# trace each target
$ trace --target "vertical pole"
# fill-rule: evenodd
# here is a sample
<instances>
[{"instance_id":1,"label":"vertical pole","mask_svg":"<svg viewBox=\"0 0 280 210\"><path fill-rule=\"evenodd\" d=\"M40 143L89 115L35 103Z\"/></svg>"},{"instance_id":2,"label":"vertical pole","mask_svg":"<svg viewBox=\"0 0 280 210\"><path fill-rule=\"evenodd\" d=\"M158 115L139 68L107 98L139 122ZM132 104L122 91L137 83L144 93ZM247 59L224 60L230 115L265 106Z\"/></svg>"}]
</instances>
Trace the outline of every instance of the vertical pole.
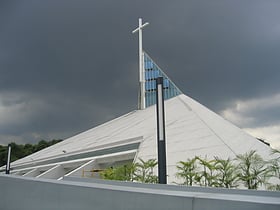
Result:
<instances>
[{"instance_id":1,"label":"vertical pole","mask_svg":"<svg viewBox=\"0 0 280 210\"><path fill-rule=\"evenodd\" d=\"M140 90L140 94L138 106L138 109L145 109L146 107L145 100L146 102L145 95L145 77L144 62L144 58L142 42L142 29L150 23L147 22L142 25L142 18L139 18L139 25L136 29L131 32L134 33L138 32L139 34L139 76Z\"/></svg>"},{"instance_id":2,"label":"vertical pole","mask_svg":"<svg viewBox=\"0 0 280 210\"><path fill-rule=\"evenodd\" d=\"M10 174L10 167L11 153L11 145L8 145L8 150L7 159L6 170L6 174Z\"/></svg>"},{"instance_id":3,"label":"vertical pole","mask_svg":"<svg viewBox=\"0 0 280 210\"><path fill-rule=\"evenodd\" d=\"M156 86L157 96L157 133L158 153L158 169L159 183L162 184L167 184L166 164L166 155L165 130L164 103L163 84L163 79L162 77L158 77L156 81L157 87Z\"/></svg>"},{"instance_id":4,"label":"vertical pole","mask_svg":"<svg viewBox=\"0 0 280 210\"><path fill-rule=\"evenodd\" d=\"M142 18L139 18L139 71L140 89L140 109L145 109L145 81L143 60L143 52L142 35L142 26L143 28L142 22Z\"/></svg>"}]
</instances>

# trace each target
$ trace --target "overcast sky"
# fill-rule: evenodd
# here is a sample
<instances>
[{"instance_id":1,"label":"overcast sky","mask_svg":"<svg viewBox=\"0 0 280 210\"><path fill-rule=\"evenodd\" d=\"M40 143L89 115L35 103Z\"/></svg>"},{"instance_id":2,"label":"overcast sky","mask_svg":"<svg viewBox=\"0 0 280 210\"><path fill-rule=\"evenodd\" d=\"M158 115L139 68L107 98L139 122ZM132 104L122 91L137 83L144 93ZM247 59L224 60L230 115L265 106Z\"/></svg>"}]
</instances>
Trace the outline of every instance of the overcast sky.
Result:
<instances>
[{"instance_id":1,"label":"overcast sky","mask_svg":"<svg viewBox=\"0 0 280 210\"><path fill-rule=\"evenodd\" d=\"M133 110L137 108L138 68L138 37L130 32L137 27L139 17L151 24L144 30L144 48L149 54L185 94L193 98L253 135L265 139L275 147L280 147L280 0L192 0L170 1L92 0L0 0L0 144L6 144L13 141L19 143L35 143L42 139L63 139L88 129Z\"/></svg>"}]
</instances>

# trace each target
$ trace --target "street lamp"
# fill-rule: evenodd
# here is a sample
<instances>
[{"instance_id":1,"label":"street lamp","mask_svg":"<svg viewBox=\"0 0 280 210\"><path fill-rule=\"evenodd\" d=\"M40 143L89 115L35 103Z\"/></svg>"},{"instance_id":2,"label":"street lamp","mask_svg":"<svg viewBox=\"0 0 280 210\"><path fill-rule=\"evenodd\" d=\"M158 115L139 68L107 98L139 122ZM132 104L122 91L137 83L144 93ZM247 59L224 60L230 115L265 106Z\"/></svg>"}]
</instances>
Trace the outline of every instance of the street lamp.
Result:
<instances>
[{"instance_id":1,"label":"street lamp","mask_svg":"<svg viewBox=\"0 0 280 210\"><path fill-rule=\"evenodd\" d=\"M158 169L159 183L162 184L167 184L166 164L166 155L165 130L164 103L163 84L163 79L162 77L158 77L156 81L157 101L157 133L158 153Z\"/></svg>"}]
</instances>

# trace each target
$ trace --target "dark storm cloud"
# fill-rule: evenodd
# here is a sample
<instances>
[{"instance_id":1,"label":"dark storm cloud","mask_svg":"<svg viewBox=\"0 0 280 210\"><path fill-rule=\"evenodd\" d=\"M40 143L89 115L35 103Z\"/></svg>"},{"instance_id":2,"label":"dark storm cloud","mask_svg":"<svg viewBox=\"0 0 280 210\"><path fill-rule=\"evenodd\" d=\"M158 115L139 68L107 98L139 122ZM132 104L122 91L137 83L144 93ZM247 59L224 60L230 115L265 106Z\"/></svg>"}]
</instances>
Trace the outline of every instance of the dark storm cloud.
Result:
<instances>
[{"instance_id":1,"label":"dark storm cloud","mask_svg":"<svg viewBox=\"0 0 280 210\"><path fill-rule=\"evenodd\" d=\"M280 64L278 57L280 53L280 16L279 12L280 2L271 0L267 1L159 1L89 1L85 0L79 1L70 0L50 1L36 0L38 1L0 1L0 113L5 113L0 121L2 135L23 136L27 142L26 136L39 140L28 133L37 133L39 137L64 138L113 118L136 108L137 102L137 74L138 63L137 36L130 33L137 27L138 16L151 23L144 31L144 48L180 88L184 92L216 111L223 110L234 101L271 94L279 90Z\"/></svg>"},{"instance_id":2,"label":"dark storm cloud","mask_svg":"<svg viewBox=\"0 0 280 210\"><path fill-rule=\"evenodd\" d=\"M263 98L259 98L240 101L236 101L235 103L223 110L221 114L234 123L244 128L267 127L280 126L280 118L279 120L280 112L280 93L275 95L270 95Z\"/></svg>"},{"instance_id":3,"label":"dark storm cloud","mask_svg":"<svg viewBox=\"0 0 280 210\"><path fill-rule=\"evenodd\" d=\"M166 18L168 20L167 27L163 27L172 39L166 40L167 46L161 45L171 50L166 50L160 55L162 59L162 63L168 63L168 69L173 69L180 77L177 83L185 87L185 91L201 100L206 104L217 110L224 100L239 98L253 97L257 94L265 94L279 86L277 79L280 75L278 68L280 63L276 56L280 53L279 38L279 19L280 15L276 12L279 8L279 3L275 1L264 2L258 1L251 2L247 1L204 1L199 3L185 4L185 7L177 7L177 14L182 14L179 16L170 12ZM172 30L172 24L176 24L176 30Z\"/></svg>"}]
</instances>

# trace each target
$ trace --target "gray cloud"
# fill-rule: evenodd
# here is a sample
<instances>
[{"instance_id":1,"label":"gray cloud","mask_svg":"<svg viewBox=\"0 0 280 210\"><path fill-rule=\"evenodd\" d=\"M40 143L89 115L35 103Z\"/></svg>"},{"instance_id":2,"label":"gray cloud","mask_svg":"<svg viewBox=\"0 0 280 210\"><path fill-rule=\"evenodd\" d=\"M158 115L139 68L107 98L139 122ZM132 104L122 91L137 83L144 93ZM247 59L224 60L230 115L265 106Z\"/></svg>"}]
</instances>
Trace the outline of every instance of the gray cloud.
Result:
<instances>
[{"instance_id":1,"label":"gray cloud","mask_svg":"<svg viewBox=\"0 0 280 210\"><path fill-rule=\"evenodd\" d=\"M261 98L259 97L254 99L250 99L241 101L241 100L236 101L220 113L228 119L242 127L246 127L250 128L257 127L264 127L276 125L280 125L280 120L279 118L280 114L279 110L280 106L280 95L279 93L275 95L271 95Z\"/></svg>"},{"instance_id":2,"label":"gray cloud","mask_svg":"<svg viewBox=\"0 0 280 210\"><path fill-rule=\"evenodd\" d=\"M0 123L2 136L21 136L22 141L36 141L41 138L64 138L99 124L136 108L137 100L137 37L130 32L136 27L138 16L151 23L144 31L144 48L184 92L217 112L227 109L235 100L244 100L276 94L280 87L279 83L280 73L279 69L280 63L278 56L280 52L280 16L279 12L280 2L271 0L267 1L175 1L131 1L125 0L116 2L111 0L99 1L76 1L72 0L48 1L0 1L0 113L5 113L5 120L1 116ZM274 122L273 115L264 110L263 115L258 115L260 121ZM272 109L270 113L277 113ZM0 143L5 141L1 138Z\"/></svg>"}]
</instances>

